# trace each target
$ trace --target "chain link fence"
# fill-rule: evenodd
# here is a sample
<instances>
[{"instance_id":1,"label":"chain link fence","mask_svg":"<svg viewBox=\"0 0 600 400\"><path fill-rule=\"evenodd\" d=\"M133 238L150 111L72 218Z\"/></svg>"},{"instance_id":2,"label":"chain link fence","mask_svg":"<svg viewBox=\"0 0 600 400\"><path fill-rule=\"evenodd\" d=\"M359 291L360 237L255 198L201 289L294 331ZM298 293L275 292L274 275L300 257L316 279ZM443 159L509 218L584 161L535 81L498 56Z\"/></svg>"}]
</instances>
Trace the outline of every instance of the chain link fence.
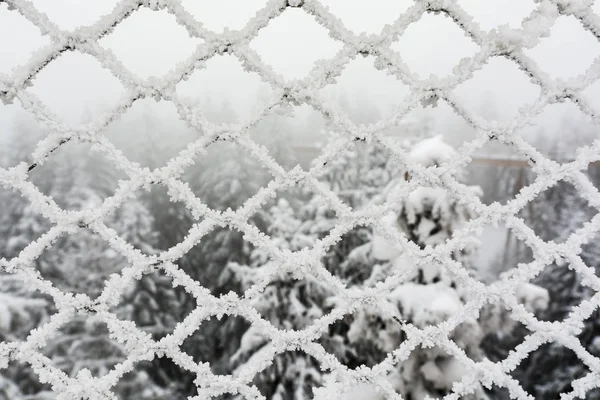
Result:
<instances>
[{"instance_id":1,"label":"chain link fence","mask_svg":"<svg viewBox=\"0 0 600 400\"><path fill-rule=\"evenodd\" d=\"M541 0L519 29L499 28L487 32L480 29L464 9L453 0L419 0L379 34L356 35L317 0L272 0L240 30L217 34L202 27L177 0L121 0L112 12L91 25L63 32L27 0L1 0L41 30L52 41L12 75L0 75L0 100L6 104L17 101L52 132L36 145L32 162L0 170L0 183L6 188L16 191L32 203L36 212L52 222L52 228L13 259L0 261L1 268L55 301L58 311L46 324L32 331L24 342L0 342L0 366L12 361L30 364L37 375L62 399L115 399L111 388L139 362L165 356L195 375L199 399L237 393L247 399L265 398L251 382L280 353L300 350L317 360L323 370L330 371L332 379L321 389L319 396L339 396L357 383L372 383L385 398L401 399L387 377L417 347L437 346L463 364L470 371L455 384L447 399L459 399L475 394L480 386L507 388L512 399L531 399L510 374L517 364L542 344L555 341L572 350L591 371L572 383L572 391L563 395L564 400L585 397L586 391L600 386L600 360L588 352L577 339L583 323L600 305L600 278L580 258L581 247L600 231L600 216L596 216L562 243L544 242L517 215L537 194L563 180L572 184L593 208L600 209L600 194L584 173L589 164L600 161L600 141L579 149L575 160L562 164L545 157L517 133L550 104L570 100L597 124L600 118L580 93L600 78L598 60L580 77L555 82L525 53L539 42L560 16L574 16L588 32L600 40L600 18L591 12L591 0ZM421 327L403 322L406 339L377 366L349 369L316 341L335 323L364 306L383 307L381 301L419 267L435 263L470 295L459 313L439 324ZM110 112L84 125L63 124L35 95L25 90L40 71L63 53L75 50L93 57L123 83L126 93ZM174 87L213 56L231 54L273 88L274 95L265 107L244 123L216 126L203 118L196 107L178 96ZM192 54L162 78L141 79L127 69L112 52L97 43L141 7L170 12L192 37L203 39ZM27 177L68 142L89 142L128 177L100 207L83 211L66 211L45 195ZM179 116L202 135L163 167L150 170L130 161L103 134L103 130L142 98L162 99L176 105ZM128 260L128 267L108 280L100 296L94 299L84 294L72 295L56 288L29 265L54 241L83 227L92 231ZM241 296L232 293L218 298L176 266L175 262L217 226L243 232L245 240L267 253L273 262L259 271L258 278ZM237 210L217 211L206 206L181 179L182 171L216 141L228 141L241 148L275 177ZM332 59L319 61L306 78L286 82L248 45L267 24L289 8L298 8L315 18L343 47ZM157 255L147 255L130 245L103 222L103 218L134 197L138 189L154 185L166 187L172 200L184 203L198 221L182 242ZM338 154L357 142L366 142L387 150L411 178L396 193L394 198L355 211L316 178ZM319 100L316 92L337 78L348 63L358 55L375 57L377 68L387 71L410 88L410 94L392 117L367 126L357 126L340 108ZM247 220L281 189L304 186L325 198L338 217L338 224L312 247L298 251L282 249ZM323 148L310 169L281 167L247 132L275 107L289 105L309 105L323 115L339 137ZM462 60L449 77L418 79L390 46L408 27L427 13L447 14L480 48L474 56ZM517 65L542 90L538 100L522 109L517 118L503 125L481 119L461 103L451 90L469 79L493 57L504 57ZM173 333L157 340L109 311L127 287L154 269L162 271L197 299L198 307L179 323ZM478 134L442 165L426 167L412 161L407 146L383 134L386 129L399 123L414 107L445 100ZM72 378L39 352L48 338L77 314L96 316L107 324L111 337L121 343L129 356L103 377L92 377L85 369ZM353 291L320 264L324 253L355 226L369 224L411 260L409 267L395 266L386 279L368 288ZM204 319L223 315L243 317L272 344L245 363L236 375L215 375L207 364L197 363L179 347ZM448 240L435 246L420 247L385 222L384 215L398 210L400 202L423 185L441 188L474 216ZM290 273L297 279L316 278L336 293L337 302L332 311L301 330L282 330L270 324L250 304L281 273ZM485 205L471 189L455 179L452 172L469 164L477 151L492 140L507 144L535 171L536 179L505 204ZM500 223L510 227L532 250L535 260L487 286L474 278L452 254L467 246L471 237L484 225ZM503 362L474 361L449 337L460 324L477 317L485 305L499 300L509 308L511 318L526 325L532 333ZM552 262L568 263L595 294L575 308L563 322L540 321L520 303L517 288L535 277Z\"/></svg>"}]
</instances>

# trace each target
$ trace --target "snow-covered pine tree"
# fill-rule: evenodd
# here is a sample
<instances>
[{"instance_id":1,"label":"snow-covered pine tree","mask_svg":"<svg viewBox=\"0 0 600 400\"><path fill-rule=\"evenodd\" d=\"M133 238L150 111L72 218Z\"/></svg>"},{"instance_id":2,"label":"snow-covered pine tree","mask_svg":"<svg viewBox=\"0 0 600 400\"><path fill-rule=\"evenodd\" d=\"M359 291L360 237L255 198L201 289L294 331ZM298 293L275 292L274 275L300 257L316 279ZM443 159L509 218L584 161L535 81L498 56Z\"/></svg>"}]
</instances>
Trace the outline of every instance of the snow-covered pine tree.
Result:
<instances>
[{"instance_id":1,"label":"snow-covered pine tree","mask_svg":"<svg viewBox=\"0 0 600 400\"><path fill-rule=\"evenodd\" d=\"M399 174L398 168L385 150L374 144L359 141L353 143L351 148L347 149L330 161L323 174L319 178L347 204L355 209L366 205L386 187L393 177Z\"/></svg>"},{"instance_id":2,"label":"snow-covered pine tree","mask_svg":"<svg viewBox=\"0 0 600 400\"><path fill-rule=\"evenodd\" d=\"M190 170L186 178L194 192L211 208L222 211L229 209L235 210L242 205L273 177L241 148L230 143L217 142L211 145L202 160ZM225 267L231 263L249 264L252 248L249 243L243 240L243 234L235 230L218 227L202 239L198 245L182 259L182 267L216 295L227 293L231 291L241 292L240 284L230 269ZM247 328L247 323L240 318L230 318L220 319L213 318L204 322L194 334L184 342L183 349L197 360L210 362L212 369L217 373L231 373L230 359L239 346L244 332ZM291 109L285 109L260 122L256 129L256 138L280 164L289 169L295 161L288 132L290 122L285 118L291 116ZM251 222L264 230L268 216L261 210L251 218Z\"/></svg>"},{"instance_id":3,"label":"snow-covered pine tree","mask_svg":"<svg viewBox=\"0 0 600 400\"><path fill-rule=\"evenodd\" d=\"M579 359L573 351L557 343L550 343L535 351L519 365L515 375L524 388L536 398L558 399L562 393L571 392L572 382L588 373L586 365ZM525 216L526 221L543 240L561 242L577 229L592 218L598 212L587 204L572 184L561 181L536 197L529 208L529 214ZM551 301L539 318L550 321L560 321L567 317L571 311L583 301L595 294L590 288L582 284L582 277L567 264L559 265L555 263L547 266L537 278L536 283L549 291ZM593 354L599 355L600 310L596 310L584 323L584 330L579 336L580 343ZM581 257L586 265L595 269L600 274L600 248L596 237L582 247ZM564 144L551 149L550 154L556 159L563 162L570 161L576 148L584 143L579 142L574 144ZM581 141L591 133L582 132L575 123L571 125L565 124L564 129L571 131L568 136ZM589 177L596 187L600 187L600 171L596 165L590 165L588 172ZM587 393L586 400L600 400L600 390L596 389ZM520 332L523 337L528 332ZM590 136L596 136L595 131Z\"/></svg>"},{"instance_id":4,"label":"snow-covered pine tree","mask_svg":"<svg viewBox=\"0 0 600 400\"><path fill-rule=\"evenodd\" d=\"M104 288L104 284L111 274L117 273L127 265L124 258L115 251L97 234L82 226L76 232L62 237L36 261L36 267L61 290L77 293L83 293L93 298L98 296ZM114 365L125 360L127 356L118 342L110 339L106 325L92 315L76 315L71 321L61 328L60 332L53 336L42 350L53 362L70 376L76 376L82 369L87 369L95 376L106 374ZM109 169L103 168L98 159L89 156L85 148L75 147L60 155L59 170L55 170L49 183L49 193L57 203L68 209L77 210L98 207L116 184L117 176ZM154 251L155 237L152 218L144 204L137 199L125 203L105 218L104 222L132 245L150 254ZM170 303L140 301L140 291L136 291L137 287L154 280L152 287L160 286L155 277L148 275L129 292L124 294L124 302L114 309L117 315L133 320L141 328L162 328L163 319L170 317L172 310L167 308ZM119 391L148 374L142 369L131 374L122 380L115 390ZM150 394L160 392L160 383L147 378L144 384ZM173 290L169 282L162 286L162 293L170 294ZM151 308L152 321L143 318L145 308ZM96 180L91 170L101 175ZM152 309L155 304L161 304L161 309ZM143 399L140 392L134 399Z\"/></svg>"},{"instance_id":5,"label":"snow-covered pine tree","mask_svg":"<svg viewBox=\"0 0 600 400\"><path fill-rule=\"evenodd\" d=\"M112 194L118 178L114 169L95 154L89 152L89 146L75 143L67 145L55 152L45 164L37 167L31 173L31 180L60 206L72 210L86 209L99 206L103 199ZM80 228L77 232L60 238L33 263L32 267L41 272L43 277L64 291L87 294L95 298L100 292L107 277L124 266L123 260L97 235L85 228ZM58 334L51 338L42 350L59 367L72 376L83 368L89 368L95 374L102 374L126 357L117 344L109 339L106 328L93 317L77 316L73 321L65 325ZM1 328L3 340L23 340L32 328L40 327L55 310L51 300L29 292L24 284L8 275L1 275L0 288L3 299L1 308L11 313L2 313L6 326ZM33 211L25 200L8 191L1 191L3 209L1 216L3 233L0 237L3 258L11 258L15 256L27 245L49 229L49 223ZM139 247L153 246L152 218L143 204L134 201L123 205L104 221L129 242ZM53 398L28 367L10 364L7 370L2 371L3 380L1 392L11 389L10 398L15 400ZM39 138L33 134L17 135L11 139L15 148L31 149L35 145L28 142ZM28 159L25 152L3 154L3 159L9 166ZM139 382L141 377L147 376L143 370L122 380L116 390L120 394L124 386L131 386L131 382ZM159 387L150 380L145 380L143 385L147 392ZM150 398L139 396L143 391L138 390L138 395L126 397L131 400ZM116 310L117 314L127 314L127 304ZM135 322L137 316L129 315ZM169 283L168 291L173 290Z\"/></svg>"},{"instance_id":6,"label":"snow-covered pine tree","mask_svg":"<svg viewBox=\"0 0 600 400\"><path fill-rule=\"evenodd\" d=\"M207 153L198 158L195 164L186 169L183 178L198 197L211 208L222 211L239 207L249 197L265 184L268 178L242 150L228 143L219 141L207 147ZM159 338L171 332L176 324L197 306L193 297L179 287L173 288L171 280L162 274L155 273L144 276L126 296L120 311L124 318L132 319L138 326ZM250 252L249 245L243 241L241 232L218 227L201 239L177 264L194 279L217 295L238 289L239 285L225 267L231 261L246 263ZM188 233L191 226L196 222L183 203L173 202L164 187L153 187L152 191L140 193L139 198L151 217L153 236L136 240L132 236L126 240L146 252L166 250L182 241ZM183 343L182 349L192 356L195 360L209 362L217 374L228 370L228 359L233 352L244 329L239 320L231 319L218 320L214 318L203 322L197 331ZM171 154L173 149L181 148L194 139L190 132L178 130L177 134L169 137L168 144L162 132L168 128L146 109L144 114L131 122L132 130L141 125L146 128L141 141L120 140L119 146L125 148L127 156L151 167L158 167L163 164L164 152ZM148 369L144 366L144 372L162 386L171 385L182 395L195 395L194 375L178 368L167 358L154 359ZM221 124L236 120L235 112L224 102L219 112L207 102L210 118ZM145 249L141 247L145 243L153 243L153 249Z\"/></svg>"},{"instance_id":7,"label":"snow-covered pine tree","mask_svg":"<svg viewBox=\"0 0 600 400\"><path fill-rule=\"evenodd\" d=\"M267 287L262 295L254 300L253 305L264 317L279 329L297 330L305 328L315 319L323 315L323 306L325 298L329 295L327 289L315 279L308 277L302 280L297 280L289 273L283 273ZM267 232L280 248L297 251L310 246L316 239L324 237L331 227L331 217L321 198L315 195L307 204L296 211L286 199L281 199L269 209ZM276 356L273 363L255 377L254 383L268 399L291 400L303 400L312 397L312 390L322 382L322 373L315 359L302 352L287 352ZM243 334L239 347L231 359L232 366L236 369L251 363L254 357L270 349L270 344L252 327ZM260 272L273 262L265 252L256 248L251 255L251 262L247 265L232 264L231 268L246 288L253 284L260 276Z\"/></svg>"},{"instance_id":8,"label":"snow-covered pine tree","mask_svg":"<svg viewBox=\"0 0 600 400\"><path fill-rule=\"evenodd\" d=\"M22 341L26 338L31 330L48 321L51 313L51 302L46 298L30 291L23 282L9 274L0 274L0 342ZM0 399L10 399L19 400L23 399L28 395L47 391L49 388L42 385L27 365L15 363L9 363L6 369L0 370Z\"/></svg>"},{"instance_id":9,"label":"snow-covered pine tree","mask_svg":"<svg viewBox=\"0 0 600 400\"><path fill-rule=\"evenodd\" d=\"M0 341L8 342L24 340L32 329L36 328L47 321L53 309L52 301L39 293L31 290L28 285L9 272L0 271ZM38 239L49 227L49 222L33 211L29 202L18 193L7 187L0 189L0 258L9 260L17 256L31 242ZM31 394L45 392L48 388L42 385L28 366L16 363L9 363L7 368L0 370L0 398L20 400ZM29 153L33 147L33 141L39 139L39 133L29 119L18 118L9 137L3 138L10 142L11 146L4 146L0 152L3 166L14 166L21 162L29 160Z\"/></svg>"},{"instance_id":10,"label":"snow-covered pine tree","mask_svg":"<svg viewBox=\"0 0 600 400\"><path fill-rule=\"evenodd\" d=\"M155 271L145 275L126 291L115 311L119 318L135 322L138 328L149 333L157 340L172 332L175 326L182 317L182 311L186 309L183 304L186 294L181 288L174 288L171 279ZM178 399L188 388L191 377L186 373L183 379L171 360L166 358L155 358L151 361L139 364L137 369L120 380L115 389L116 393L128 400L152 400L164 398ZM108 216L111 228L131 245L147 254L157 254L159 234L154 230L156 228L154 219L147 207L139 198L125 203L113 213Z\"/></svg>"},{"instance_id":11,"label":"snow-covered pine tree","mask_svg":"<svg viewBox=\"0 0 600 400\"><path fill-rule=\"evenodd\" d=\"M330 162L319 180L335 192L348 204L354 208L359 208L369 203L373 197L380 193L393 175L393 166L384 151L374 146L360 142L338 156L335 161ZM282 197L265 214L266 231L280 247L295 251L308 247L316 240L324 237L335 226L336 217L320 196L297 192L297 196ZM303 329L327 310L326 299L331 296L330 291L311 278L298 281L288 274L283 274L278 280L269 285L264 294L256 300L255 307L274 325L282 329ZM286 399L303 399L312 397L312 390L322 382L322 374L315 360L300 351L277 356L273 364L258 376L255 382L267 398ZM370 241L371 233L368 227L359 227L344 235L342 240L330 248L322 261L327 269L335 274L348 272L341 267L351 251ZM252 328L243 335L239 348L232 358L232 365L235 367L252 360L255 355L270 349L265 340ZM244 266L232 265L233 269L246 288L254 282L257 273L272 262L263 251L257 249L252 252L250 263ZM331 327L329 334L322 339L324 345L334 352L339 348L349 327L342 323ZM306 199L305 203L298 199Z\"/></svg>"},{"instance_id":12,"label":"snow-covered pine tree","mask_svg":"<svg viewBox=\"0 0 600 400\"><path fill-rule=\"evenodd\" d=\"M358 141L330 162L320 179L346 203L355 210L375 202L380 203L384 190L393 178L400 175L399 167L384 149L374 144ZM373 234L371 226L357 226L342 236L341 240L329 248L322 261L329 271L350 286L361 283L370 276L375 263L372 257L372 244ZM348 317L331 325L328 335L324 335L321 341L325 348L332 353L345 364L353 368L363 364L371 364L377 357L378 350L370 344L349 345L347 335L349 328ZM327 312L333 304L326 300L324 307Z\"/></svg>"},{"instance_id":13,"label":"snow-covered pine tree","mask_svg":"<svg viewBox=\"0 0 600 400\"><path fill-rule=\"evenodd\" d=\"M210 145L208 154L189 171L186 178L195 194L208 206L219 211L235 210L260 189L267 181L268 177L243 150L229 143L218 143ZM217 227L203 238L180 262L180 266L192 277L217 295L240 290L239 283L226 266L232 262L244 264L249 262L251 246L243 240L243 233L227 228ZM212 368L215 373L225 373L230 371L229 359L238 346L242 334L247 325L242 319L228 318L220 319L212 318L203 322L197 331L183 343L183 349L198 361L210 362ZM260 221L263 216L259 215L252 219L259 225L265 225Z\"/></svg>"},{"instance_id":14,"label":"snow-covered pine tree","mask_svg":"<svg viewBox=\"0 0 600 400\"><path fill-rule=\"evenodd\" d=\"M395 315L388 316L374 309L364 308L356 312L348 330L346 347L348 353L354 348L361 349L364 364L372 364L378 357L365 356L365 349L375 349L382 354L396 349L405 338L400 321L422 328L440 323L457 314L466 300L467 293L456 285L440 265L432 264L416 268L413 275L395 289L386 299ZM390 214L385 222L403 232L409 240L422 247L431 246L444 242L472 216L465 206L455 201L444 189L420 187L403 200L399 212ZM396 390L406 398L417 400L428 396L434 398L443 396L449 393L454 382L460 379L466 372L465 368L453 357L435 345L429 348L421 347L414 349L408 359L398 365L396 370L389 377ZM356 285L359 287L369 287L384 279L394 270L407 268L412 265L412 261L394 248L376 232L373 241L362 248L350 254L349 259L360 265L375 264L368 278ZM481 342L488 330L500 328L489 321L468 320L455 329L451 337L470 358L478 360L484 357ZM411 162L428 167L441 165L454 155L455 151L437 136L418 143L411 153ZM476 248L474 243L453 256L474 275L475 271L471 258ZM386 196L388 201L398 201L396 189L405 183L403 177L388 186ZM503 320L496 314L503 312L498 308L492 308L483 313L492 320ZM479 386L471 396L475 399L487 399L487 393ZM479 188L473 188L474 193L479 193ZM541 297L548 294L542 290Z\"/></svg>"},{"instance_id":15,"label":"snow-covered pine tree","mask_svg":"<svg viewBox=\"0 0 600 400\"><path fill-rule=\"evenodd\" d=\"M398 320L403 320L420 328L441 322L457 312L463 302L461 295L452 281L437 264L415 269L414 275L392 292L387 298L392 308L397 310L397 318L382 316L377 310L359 309L354 315L347 334L349 344L347 352L361 355L361 361L368 365L377 361L384 354L395 349L404 339L404 333ZM384 223L394 226L420 247L442 243L470 217L467 209L452 200L443 189L420 187L405 199L399 212L388 215ZM435 397L445 394L451 387L452 382L462 372L459 364L437 347L415 349L408 360L400 364L390 377L397 391L407 398L421 399L427 396ZM358 287L368 287L383 279L397 268L406 268L412 261L393 248L376 231L372 241L350 255L345 267L368 264L374 265L370 269L371 274L361 282L356 282ZM441 165L456 153L438 137L417 144L411 154L411 162L429 166ZM472 358L480 358L481 354L477 345L483 334L476 323L472 321L466 329L457 329L453 339L463 344L463 348ZM398 201L396 189L402 186L407 176L401 176L389 185L384 196L389 201ZM472 249L466 248L460 256L462 262L468 260ZM471 341L461 337L468 330ZM484 399L482 389L478 394Z\"/></svg>"}]
</instances>

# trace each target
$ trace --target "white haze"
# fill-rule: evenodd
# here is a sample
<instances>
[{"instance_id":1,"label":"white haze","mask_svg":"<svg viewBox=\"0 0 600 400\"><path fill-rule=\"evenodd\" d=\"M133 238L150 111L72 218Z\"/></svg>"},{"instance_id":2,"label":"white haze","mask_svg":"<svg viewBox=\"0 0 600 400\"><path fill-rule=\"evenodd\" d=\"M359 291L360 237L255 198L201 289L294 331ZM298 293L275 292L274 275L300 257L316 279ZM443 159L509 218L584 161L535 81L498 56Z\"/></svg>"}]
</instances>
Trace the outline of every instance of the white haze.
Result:
<instances>
[{"instance_id":1,"label":"white haze","mask_svg":"<svg viewBox=\"0 0 600 400\"><path fill-rule=\"evenodd\" d=\"M64 54L46 68L36 77L30 90L41 98L49 108L66 121L75 123L91 118L110 108L123 93L123 85L91 57L76 52ZM115 52L127 68L144 78L164 75L178 62L190 55L199 40L190 38L169 13L140 9L116 28L115 32L99 42ZM330 58L341 48L312 17L297 9L288 9L259 33L250 46L285 79L303 78L308 73L317 59ZM479 48L448 18L442 15L427 15L409 27L392 48L399 52L412 71L425 78L432 74L442 76L450 74L461 58L472 56ZM532 103L539 94L539 89L512 63L504 59L493 59L470 80L459 86L455 92L466 105L485 118L507 121L515 117L520 106ZM268 95L270 89L257 75L244 72L239 61L234 56L217 56L207 62L205 68L194 73L189 80L178 85L177 90L182 96L219 106L226 103L240 119L249 117L256 108L257 99ZM552 78L564 79L583 73L600 53L600 44L572 17L561 17L549 36L528 53ZM372 57L358 57L347 66L337 84L326 87L321 93L325 98L337 100L344 98L351 103L358 98L365 99L384 116L392 112L410 90L391 76L374 68ZM0 41L0 73L6 74L26 63L31 52L41 48L49 42L25 19L2 4L0 8L0 37L15 39ZM413 3L407 0L321 0L354 32L377 33ZM209 29L219 32L226 28L239 29L265 4L265 0L183 0L184 6ZM86 2L75 0L33 0L33 4L64 30L94 22L101 15L110 12L117 0ZM458 0L486 31L506 23L515 29L534 8L533 0ZM565 118L578 124L590 124L571 103L553 106L524 131L528 138L534 138L542 130L545 134L564 135ZM437 109L415 112L417 117L429 116L434 130L449 136L448 141L457 143L472 135L471 129L442 102ZM27 114L16 105L0 107L0 126L4 138L16 115ZM585 95L600 111L600 83L585 91ZM295 114L301 120L314 119L309 108L305 107Z\"/></svg>"}]
</instances>

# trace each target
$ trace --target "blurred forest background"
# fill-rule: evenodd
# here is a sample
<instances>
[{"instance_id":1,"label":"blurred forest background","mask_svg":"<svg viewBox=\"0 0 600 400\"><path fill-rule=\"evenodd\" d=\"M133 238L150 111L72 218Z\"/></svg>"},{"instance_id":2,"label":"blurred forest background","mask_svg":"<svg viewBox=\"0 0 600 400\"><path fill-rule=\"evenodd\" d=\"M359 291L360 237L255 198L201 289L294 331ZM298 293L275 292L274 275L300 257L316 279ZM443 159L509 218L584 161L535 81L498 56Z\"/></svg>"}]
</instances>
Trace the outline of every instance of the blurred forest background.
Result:
<instances>
[{"instance_id":1,"label":"blurred forest background","mask_svg":"<svg viewBox=\"0 0 600 400\"><path fill-rule=\"evenodd\" d=\"M55 152L46 163L32 170L30 180L64 209L95 208L112 195L124 175L89 145L71 142ZM31 266L60 289L96 297L102 292L104 280L124 267L127 262L103 240L82 227L77 233L61 238ZM214 143L182 176L202 202L217 210L237 209L273 177L253 159L230 143ZM166 250L183 240L196 220L182 203L171 201L165 189L154 185L107 217L105 222L131 244L149 254ZM159 167L198 136L177 119L174 107L144 100L138 109L110 127L106 135L131 160L150 168ZM241 296L248 282L235 266L261 266L269 258L244 240L240 232L217 228L177 262L178 266L217 296L233 291ZM280 194L251 218L251 223L289 249L300 249L327 235L337 220L322 198L300 187ZM340 154L318 178L352 207L359 208L381 198L389 184L404 174L385 151L358 141L353 148ZM120 318L131 320L157 340L165 336L197 306L193 298L160 271L146 275L127 291L114 311ZM121 346L110 337L105 325L90 316L81 316L60 329L41 352L71 377L85 368L100 377L127 357ZM292 107L274 111L250 133L284 168L309 167L321 146L334 136L322 119ZM206 320L181 346L196 362L209 362L215 374L231 374L248 358L248 323L239 317ZM544 240L562 241L595 214L570 184L561 183L537 196L536 200L523 209L521 217ZM512 374L536 398L555 399L572 389L571 382L589 371L573 352L557 344L548 344L533 352ZM529 167L505 161L519 158L506 147L490 142L477 157L463 173L463 182L481 187L484 203L506 202L535 179ZM314 283L283 280L272 283L274 292L266 291L266 303L256 305L265 318L281 328L302 328L331 309L325 289ZM184 398L197 394L192 375L164 357L140 364L114 388L119 398L135 400ZM55 310L52 300L36 294L9 274L0 275L0 336L3 341L24 340L31 330L48 321ZM312 389L323 384L323 373L309 356L293 354L282 356L254 381L268 398L289 399L311 398ZM531 251L504 227L490 227L483 232L480 248L461 261L475 269L480 280L491 283L502 273L532 260ZM30 205L16 193L1 190L0 256L10 259L48 230L51 224L31 211ZM371 226L356 228L329 250L322 263L348 286L363 285L373 276L376 263L365 247L374 240ZM552 321L564 319L572 308L592 295L568 266L549 265L534 283L548 290L551 299L547 307L536 314L540 319ZM382 360L384 347L349 341L353 318L335 324L321 342L347 366L371 365ZM54 399L48 385L41 384L29 365L12 364L0 374L0 399ZM6 167L28 160L33 147L46 132L24 115L14 120L8 146L1 148L1 164ZM533 143L554 160L569 161L577 148L594 140L596 132L587 125L571 118L560 125L572 140ZM467 129L459 135L433 131L431 117L425 114L390 130L389 135L415 143L438 134L456 146L470 137ZM478 345L492 361L500 360L529 333L522 324L513 324L508 332L488 331ZM344 109L358 123L368 123L379 118L378 110L363 97L341 98ZM600 354L600 314L597 310L588 320L579 340L593 354ZM219 124L236 120L235 110L227 104L213 104L207 99L204 104L207 117ZM589 266L600 269L600 249L595 240L585 246L582 257ZM600 170L592 164L587 172L596 186L600 183ZM317 145L309 148L293 139L308 137ZM505 398L501 391L492 391L489 398ZM588 399L598 399L598 391L589 393Z\"/></svg>"}]
</instances>

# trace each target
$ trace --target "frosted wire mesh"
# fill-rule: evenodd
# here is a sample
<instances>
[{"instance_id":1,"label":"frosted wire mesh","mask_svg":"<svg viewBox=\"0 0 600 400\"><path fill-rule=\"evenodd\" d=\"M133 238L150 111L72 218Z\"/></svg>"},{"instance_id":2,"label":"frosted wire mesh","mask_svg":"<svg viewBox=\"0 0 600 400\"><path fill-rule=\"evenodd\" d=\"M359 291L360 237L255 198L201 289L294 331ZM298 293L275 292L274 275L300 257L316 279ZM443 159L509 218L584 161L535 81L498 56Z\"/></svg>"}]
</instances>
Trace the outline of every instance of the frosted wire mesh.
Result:
<instances>
[{"instance_id":1,"label":"frosted wire mesh","mask_svg":"<svg viewBox=\"0 0 600 400\"><path fill-rule=\"evenodd\" d=\"M93 25L63 32L27 0L4 0L12 10L16 10L52 40L12 76L0 75L0 100L7 104L16 99L52 132L37 145L31 163L0 170L0 183L30 199L36 211L54 224L40 239L29 244L16 258L1 261L2 268L54 299L58 312L44 325L33 331L24 343L0 343L0 365L15 360L31 364L41 381L50 383L60 398L116 399L110 388L139 362L163 355L197 376L198 400L225 393L240 393L247 399L264 398L251 383L254 376L269 365L276 353L299 349L317 359L324 370L330 371L342 388L354 382L374 382L388 398L400 399L385 376L419 344L435 344L466 365L470 371L445 398L456 399L473 392L478 385L505 387L515 399L531 398L509 374L524 357L543 344L553 340L574 351L591 372L572 383L573 391L563 396L565 400L584 396L587 390L600 386L600 360L591 355L577 339L583 323L600 304L600 279L580 259L581 246L600 230L600 215L595 217L561 244L543 242L515 214L539 193L562 180L572 183L593 207L600 208L600 194L583 172L591 162L600 160L600 142L578 149L576 160L562 165L547 158L516 134L548 105L569 99L598 124L599 117L580 93L600 77L600 59L578 78L562 81L551 80L524 51L535 46L561 15L576 17L585 29L600 40L600 18L591 11L592 0L541 0L519 29L499 28L484 32L454 0L419 0L378 35L356 35L316 0L272 0L240 30L217 34L206 29L188 13L178 0L124 0ZM326 250L353 227L370 223L413 258L414 267L433 262L443 264L445 271L474 294L460 314L436 326L420 329L406 324L407 339L381 363L371 368L348 369L316 342L330 325L364 304L375 304L413 271L399 270L375 287L358 292L349 290L319 263ZM354 211L314 178L330 160L355 140L367 141L387 149L414 177L399 194L399 200L421 184L445 188L450 195L478 215L444 244L423 250L380 222L381 216L398 206L389 202ZM24 90L45 66L71 49L93 56L123 84L127 92L112 111L84 126L63 124L34 94ZM213 56L230 53L274 88L276 96L246 123L223 126L211 124L200 116L197 108L176 95L175 85ZM28 181L28 173L46 160L55 149L70 141L89 141L129 177L99 208L85 211L65 211ZM163 77L144 80L127 70L112 52L97 43L140 7L169 11L191 36L203 39L192 55ZM181 118L204 135L161 168L149 170L131 162L101 134L109 123L121 117L137 100L152 97L174 103ZM173 264L210 231L219 226L241 231L253 245L269 252L277 267L262 270L262 279L241 296L230 294L217 298ZM29 266L60 235L72 232L78 227L86 227L109 242L112 248L127 258L129 266L109 279L102 294L96 299L59 291ZM237 143L276 177L236 211L216 211L205 206L180 179L184 169L216 139ZM172 200L184 202L198 220L184 241L158 255L143 255L103 223L102 218L132 197L138 188L159 184L168 188ZM312 15L343 47L332 59L317 62L310 74L302 80L286 81L249 48L249 42L272 20L292 6ZM300 184L323 196L340 219L336 227L310 250L295 252L281 249L247 221L277 190ZM291 103L310 105L324 116L341 137L327 146L308 172L298 167L287 171L270 157L266 150L250 139L248 131L274 107ZM334 80L355 56L375 56L377 67L391 73L412 90L393 117L360 129L337 107L318 100L317 91ZM408 162L407 148L382 134L385 129L396 124L416 106L440 99L444 100L478 132L476 138L462 146L455 158L440 168L426 168ZM480 48L474 56L461 61L450 77L418 80L389 45L426 12L446 13ZM38 350L44 346L46 337L70 320L75 313L94 314L107 323L112 338L123 343L130 356L107 374L95 379L84 369L74 379L52 365ZM509 123L502 125L479 119L452 94L452 89L469 78L494 56L509 58L542 89L539 98ZM197 299L198 307L169 335L158 341L108 311L118 300L124 289L155 268L163 271ZM241 316L271 339L273 347L245 364L236 377L213 375L208 364L196 364L179 346L207 317L223 315ZM291 269L300 277L310 273L329 286L341 300L334 310L302 331L280 331L265 320L249 304L278 273ZM530 162L537 179L505 205L484 205L468 188L455 180L450 172L469 163L474 152L492 139L508 144ZM535 260L488 287L473 278L450 256L485 224L504 223L534 250ZM511 309L511 317L527 325L533 332L503 362L473 361L448 337L452 330L468 318L474 318L487 301L504 301ZM541 322L518 303L514 290L518 284L532 279L550 262L568 262L597 294L576 307L563 322Z\"/></svg>"}]
</instances>

